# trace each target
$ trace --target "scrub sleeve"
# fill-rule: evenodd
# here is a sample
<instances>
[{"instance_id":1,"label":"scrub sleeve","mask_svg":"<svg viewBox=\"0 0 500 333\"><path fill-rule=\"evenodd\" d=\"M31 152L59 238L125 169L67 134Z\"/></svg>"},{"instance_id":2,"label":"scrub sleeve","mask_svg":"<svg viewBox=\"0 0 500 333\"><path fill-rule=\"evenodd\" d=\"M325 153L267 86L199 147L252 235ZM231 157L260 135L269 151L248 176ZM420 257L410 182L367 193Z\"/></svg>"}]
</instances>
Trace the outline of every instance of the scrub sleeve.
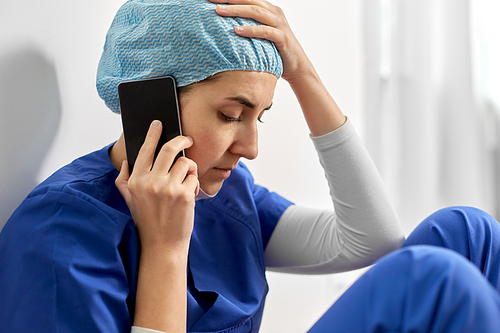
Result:
<instances>
[{"instance_id":1,"label":"scrub sleeve","mask_svg":"<svg viewBox=\"0 0 500 333\"><path fill-rule=\"evenodd\" d=\"M500 261L500 224L484 211L468 207L451 207L436 212L423 221L408 238L403 249L393 252L382 259L348 289L308 332L313 333L338 331L345 332L479 332L485 333L497 332L500 325L499 265Z\"/></svg>"},{"instance_id":2,"label":"scrub sleeve","mask_svg":"<svg viewBox=\"0 0 500 333\"><path fill-rule=\"evenodd\" d=\"M109 159L108 146L98 151L87 155L62 168L37 187L25 200L8 221L0 234L0 333L7 332L130 332L134 314L140 252L140 244L136 229L127 206L114 183L118 173ZM279 219L292 203L256 184L248 170L241 162L225 183L216 197L198 201L196 205L195 223L190 247L188 269L188 332L224 332L241 333L258 332L268 288L265 276L264 250Z\"/></svg>"}]
</instances>

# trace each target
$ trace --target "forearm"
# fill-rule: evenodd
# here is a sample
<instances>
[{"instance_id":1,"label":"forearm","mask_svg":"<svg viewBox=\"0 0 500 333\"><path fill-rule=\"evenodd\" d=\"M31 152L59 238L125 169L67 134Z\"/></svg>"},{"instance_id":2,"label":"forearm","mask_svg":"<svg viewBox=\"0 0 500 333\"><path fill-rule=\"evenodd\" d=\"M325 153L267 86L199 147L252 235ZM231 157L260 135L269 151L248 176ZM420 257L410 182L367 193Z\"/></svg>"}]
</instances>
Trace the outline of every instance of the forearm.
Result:
<instances>
[{"instance_id":1,"label":"forearm","mask_svg":"<svg viewBox=\"0 0 500 333\"><path fill-rule=\"evenodd\" d=\"M329 93L307 57L304 55L301 64L302 69L298 72L301 74L289 79L287 79L298 100L312 136L320 136L328 133L342 126L345 122L346 118L337 105Z\"/></svg>"},{"instance_id":2,"label":"forearm","mask_svg":"<svg viewBox=\"0 0 500 333\"><path fill-rule=\"evenodd\" d=\"M331 190L331 195L335 211L292 206L285 212L276 227L265 251L266 266L272 270L295 273L333 273L363 267L372 263L383 255L400 247L405 239L399 221L386 193L382 182L374 165L351 124L348 122L340 128L322 137L313 138Z\"/></svg>"},{"instance_id":3,"label":"forearm","mask_svg":"<svg viewBox=\"0 0 500 333\"><path fill-rule=\"evenodd\" d=\"M186 322L187 300L186 292L187 288L186 282L187 254L173 254L161 248L152 248L148 249L143 247L141 255L138 284L136 299L136 306L134 322L134 326L138 326L171 333L178 332L186 333Z\"/></svg>"},{"instance_id":4,"label":"forearm","mask_svg":"<svg viewBox=\"0 0 500 333\"><path fill-rule=\"evenodd\" d=\"M314 143L327 178L340 232L344 235L345 247L351 247L350 253L358 258L366 257L368 262L402 245L404 237L398 217L387 193L382 179L361 140L353 129L352 124L348 122L334 133L330 133L324 136L313 138Z\"/></svg>"}]
</instances>

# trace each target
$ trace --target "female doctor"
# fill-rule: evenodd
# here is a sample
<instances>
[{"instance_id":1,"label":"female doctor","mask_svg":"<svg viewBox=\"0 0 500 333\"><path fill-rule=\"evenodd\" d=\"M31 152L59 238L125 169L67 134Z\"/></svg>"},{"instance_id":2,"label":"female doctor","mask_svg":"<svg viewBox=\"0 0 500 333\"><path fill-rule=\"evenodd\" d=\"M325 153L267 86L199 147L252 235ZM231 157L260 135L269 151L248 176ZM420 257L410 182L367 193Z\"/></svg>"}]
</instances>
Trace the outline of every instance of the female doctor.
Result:
<instances>
[{"instance_id":1,"label":"female doctor","mask_svg":"<svg viewBox=\"0 0 500 333\"><path fill-rule=\"evenodd\" d=\"M162 0L130 0L120 9L109 31L99 67L97 85L99 93L112 111L119 112L116 87L120 81L171 74L178 81L183 134L164 145L153 165L153 155L163 125L153 121L131 175L128 170L123 135L116 143L83 157L61 169L34 190L13 215L0 235L3 268L0 272L0 331L11 332L152 332L258 332L267 291L265 268L286 272L315 274L343 271L367 266L404 244L402 230L374 166L351 125L326 90L290 28L281 10L263 0ZM432 214L407 240L407 245L428 244L452 248L470 259L475 266L455 252L430 246L411 246L387 256L372 268L311 328L311 332L404 331L467 331L473 328L490 332L500 326L498 223L482 211L459 207ZM240 158L257 158L257 123L271 106L276 82L281 75L290 85L298 99L327 178L335 211L311 209L296 205L256 184ZM187 155L173 164L174 157L183 149Z\"/></svg>"}]
</instances>

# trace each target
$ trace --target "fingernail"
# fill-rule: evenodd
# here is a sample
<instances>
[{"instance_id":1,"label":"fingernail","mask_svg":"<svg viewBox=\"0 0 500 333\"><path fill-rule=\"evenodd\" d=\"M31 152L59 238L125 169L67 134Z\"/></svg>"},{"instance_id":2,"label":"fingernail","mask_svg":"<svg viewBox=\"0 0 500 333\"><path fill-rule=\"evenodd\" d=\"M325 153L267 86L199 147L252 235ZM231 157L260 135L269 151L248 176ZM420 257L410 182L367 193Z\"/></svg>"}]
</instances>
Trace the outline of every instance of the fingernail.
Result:
<instances>
[{"instance_id":1,"label":"fingernail","mask_svg":"<svg viewBox=\"0 0 500 333\"><path fill-rule=\"evenodd\" d=\"M226 10L226 6L221 5L217 5L217 9L221 11L225 11Z\"/></svg>"},{"instance_id":2,"label":"fingernail","mask_svg":"<svg viewBox=\"0 0 500 333\"><path fill-rule=\"evenodd\" d=\"M240 26L236 26L238 27L235 27L236 32L238 33L242 33L244 31L244 27Z\"/></svg>"},{"instance_id":3,"label":"fingernail","mask_svg":"<svg viewBox=\"0 0 500 333\"><path fill-rule=\"evenodd\" d=\"M154 120L151 125L151 126L155 128L160 126L161 122L158 120Z\"/></svg>"},{"instance_id":4,"label":"fingernail","mask_svg":"<svg viewBox=\"0 0 500 333\"><path fill-rule=\"evenodd\" d=\"M190 143L194 143L194 141L192 137L188 136L185 137L187 138L192 142Z\"/></svg>"}]
</instances>

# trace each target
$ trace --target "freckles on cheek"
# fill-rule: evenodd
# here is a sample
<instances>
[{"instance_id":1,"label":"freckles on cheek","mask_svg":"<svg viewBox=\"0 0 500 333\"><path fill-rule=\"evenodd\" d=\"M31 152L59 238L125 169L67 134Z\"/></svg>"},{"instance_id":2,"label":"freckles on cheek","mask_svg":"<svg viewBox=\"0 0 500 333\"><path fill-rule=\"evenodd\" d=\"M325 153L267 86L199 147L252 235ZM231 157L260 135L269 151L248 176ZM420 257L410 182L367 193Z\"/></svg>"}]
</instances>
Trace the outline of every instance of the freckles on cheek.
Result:
<instances>
[{"instance_id":1,"label":"freckles on cheek","mask_svg":"<svg viewBox=\"0 0 500 333\"><path fill-rule=\"evenodd\" d=\"M218 145L218 142L213 137L208 135L209 136L199 136L194 139L194 143L192 147L186 150L186 156L194 161L198 164L198 171L201 172L206 171L206 169L211 167L211 166L222 154Z\"/></svg>"},{"instance_id":2,"label":"freckles on cheek","mask_svg":"<svg viewBox=\"0 0 500 333\"><path fill-rule=\"evenodd\" d=\"M200 153L203 155L205 160L215 159L221 155L223 154L222 150L220 146L220 141L219 141L215 139L211 136L207 136L203 138L202 137L201 142L202 142L199 147L201 151Z\"/></svg>"}]
</instances>

